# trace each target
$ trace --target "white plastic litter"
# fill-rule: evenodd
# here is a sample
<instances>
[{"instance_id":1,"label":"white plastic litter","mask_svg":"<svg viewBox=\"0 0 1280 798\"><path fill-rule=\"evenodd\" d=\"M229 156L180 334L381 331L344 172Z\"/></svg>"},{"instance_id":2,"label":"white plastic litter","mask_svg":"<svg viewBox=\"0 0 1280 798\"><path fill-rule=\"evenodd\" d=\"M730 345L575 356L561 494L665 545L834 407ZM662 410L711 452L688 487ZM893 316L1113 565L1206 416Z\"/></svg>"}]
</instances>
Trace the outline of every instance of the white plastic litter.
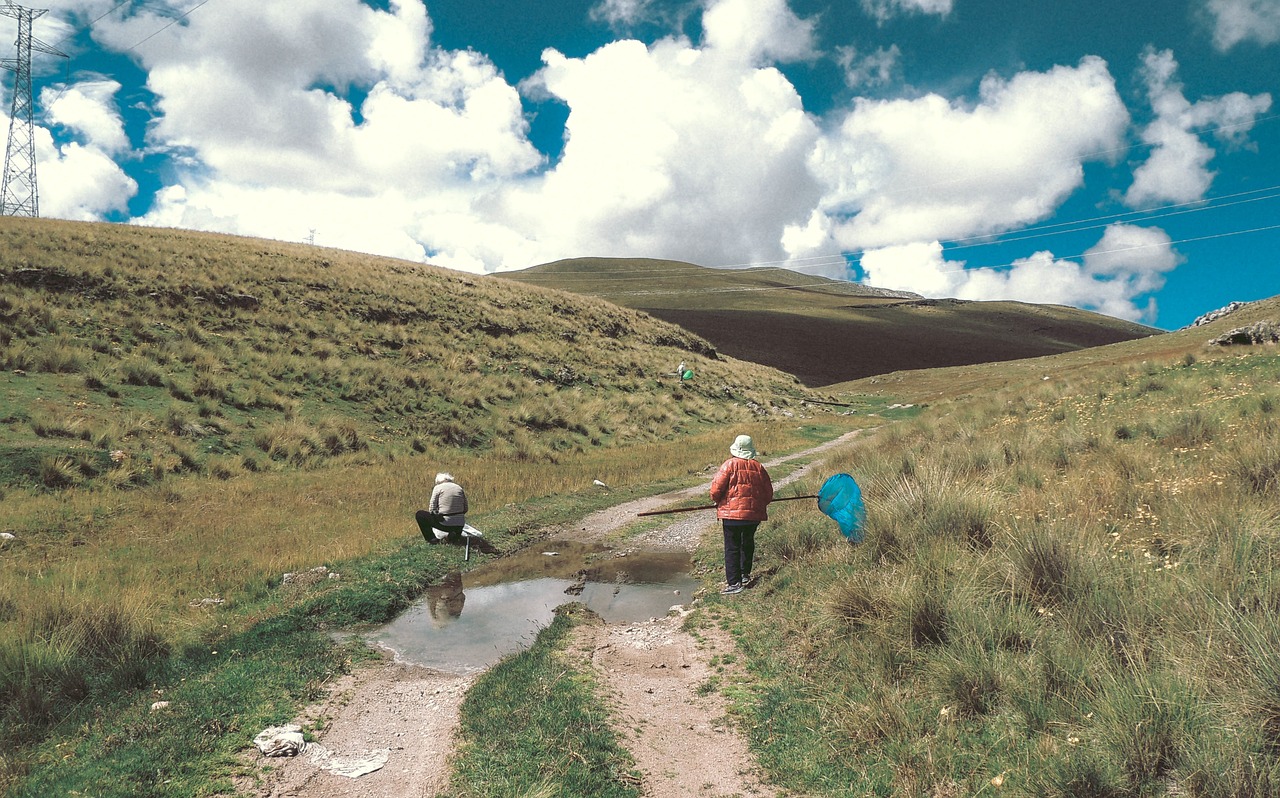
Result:
<instances>
[{"instance_id":1,"label":"white plastic litter","mask_svg":"<svg viewBox=\"0 0 1280 798\"><path fill-rule=\"evenodd\" d=\"M385 748L378 749L352 757L338 757L323 747L315 744L310 744L307 749L309 761L314 765L333 774L350 778L357 778L380 769L389 761L390 749Z\"/></svg>"},{"instance_id":2,"label":"white plastic litter","mask_svg":"<svg viewBox=\"0 0 1280 798\"><path fill-rule=\"evenodd\" d=\"M301 727L296 725L287 725L275 727L269 727L254 738L254 745L266 756L271 757L294 756L306 750L307 744L301 732Z\"/></svg>"},{"instance_id":3,"label":"white plastic litter","mask_svg":"<svg viewBox=\"0 0 1280 798\"><path fill-rule=\"evenodd\" d=\"M380 769L389 761L390 748L380 748L350 756L338 756L320 744L306 742L299 725L289 724L265 729L254 740L254 744L265 756L274 757L306 755L309 763L332 774L350 778L357 778Z\"/></svg>"}]
</instances>

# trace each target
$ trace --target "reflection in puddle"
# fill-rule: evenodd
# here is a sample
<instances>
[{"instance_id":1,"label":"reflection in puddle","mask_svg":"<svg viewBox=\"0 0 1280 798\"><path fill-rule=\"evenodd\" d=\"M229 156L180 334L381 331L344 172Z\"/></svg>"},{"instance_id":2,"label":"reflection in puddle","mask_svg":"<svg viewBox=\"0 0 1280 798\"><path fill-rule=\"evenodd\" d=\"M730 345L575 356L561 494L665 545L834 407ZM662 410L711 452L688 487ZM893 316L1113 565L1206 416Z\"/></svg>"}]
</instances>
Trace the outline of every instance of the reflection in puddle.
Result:
<instances>
[{"instance_id":1,"label":"reflection in puddle","mask_svg":"<svg viewBox=\"0 0 1280 798\"><path fill-rule=\"evenodd\" d=\"M573 601L583 602L607 622L620 623L664 616L673 605L688 603L699 583L687 573L691 564L686 553L640 553L625 557L611 557L604 548L556 542L539 546L535 551L495 561L467 574L452 573L439 585L428 588L426 595L388 625L363 637L370 642L392 650L400 660L451 672L464 673L485 669L506 655L524 649L552 619L554 607Z\"/></svg>"}]
</instances>

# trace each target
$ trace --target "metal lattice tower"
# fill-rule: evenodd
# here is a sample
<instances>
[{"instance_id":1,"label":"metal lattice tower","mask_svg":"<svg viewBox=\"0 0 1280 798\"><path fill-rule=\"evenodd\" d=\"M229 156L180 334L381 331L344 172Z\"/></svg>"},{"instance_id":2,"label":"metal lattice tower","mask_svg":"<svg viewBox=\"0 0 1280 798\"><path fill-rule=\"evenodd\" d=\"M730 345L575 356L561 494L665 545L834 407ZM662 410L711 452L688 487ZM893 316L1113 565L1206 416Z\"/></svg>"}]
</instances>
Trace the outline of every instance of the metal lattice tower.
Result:
<instances>
[{"instance_id":1,"label":"metal lattice tower","mask_svg":"<svg viewBox=\"0 0 1280 798\"><path fill-rule=\"evenodd\" d=\"M67 55L32 37L32 21L45 13L48 9L30 9L10 4L0 5L0 15L14 18L18 21L17 58L0 60L0 65L14 72L15 79L8 139L5 156L3 182L0 192L0 215L39 217L34 130L34 105L31 72L31 55L34 50L62 57Z\"/></svg>"}]
</instances>

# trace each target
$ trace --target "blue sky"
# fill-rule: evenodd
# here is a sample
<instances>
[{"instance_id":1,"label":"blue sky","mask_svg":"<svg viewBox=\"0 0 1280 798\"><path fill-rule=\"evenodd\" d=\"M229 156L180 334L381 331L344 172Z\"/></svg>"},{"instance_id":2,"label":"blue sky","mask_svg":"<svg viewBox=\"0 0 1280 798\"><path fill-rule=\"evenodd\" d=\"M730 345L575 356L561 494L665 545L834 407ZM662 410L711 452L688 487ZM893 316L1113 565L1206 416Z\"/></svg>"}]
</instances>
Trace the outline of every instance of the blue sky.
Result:
<instances>
[{"instance_id":1,"label":"blue sky","mask_svg":"<svg viewBox=\"0 0 1280 798\"><path fill-rule=\"evenodd\" d=\"M1226 303L1280 295L1280 0L701 0L549 0L539 3L391 0L180 0L48 2L34 33L71 56L34 58L41 212L43 216L188 228L298 241L405 258L478 273L515 269L574 256L669 257L715 267L772 266L935 296L1068 304L1173 330Z\"/></svg>"}]
</instances>

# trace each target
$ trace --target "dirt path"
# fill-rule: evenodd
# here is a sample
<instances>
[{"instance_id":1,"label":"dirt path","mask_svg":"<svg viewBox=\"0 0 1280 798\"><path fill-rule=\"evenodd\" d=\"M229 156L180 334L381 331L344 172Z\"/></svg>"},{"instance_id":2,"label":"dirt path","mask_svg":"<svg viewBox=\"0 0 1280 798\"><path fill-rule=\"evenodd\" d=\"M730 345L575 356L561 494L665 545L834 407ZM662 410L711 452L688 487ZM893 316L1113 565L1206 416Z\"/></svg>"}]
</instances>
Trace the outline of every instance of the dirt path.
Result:
<instances>
[{"instance_id":1,"label":"dirt path","mask_svg":"<svg viewBox=\"0 0 1280 798\"><path fill-rule=\"evenodd\" d=\"M709 686L716 672L711 663L712 657L734 651L733 641L715 630L709 630L701 643L682 630L683 616L674 613L665 618L627 625L587 625L577 628L574 649L589 652L590 661L608 697L620 742L631 752L642 778L642 793L649 798L727 798L731 796L774 796L778 794L761 779L744 738L727 717L727 703L721 693Z\"/></svg>"},{"instance_id":2,"label":"dirt path","mask_svg":"<svg viewBox=\"0 0 1280 798\"><path fill-rule=\"evenodd\" d=\"M732 641L711 631L701 644L681 629L682 617L674 615L641 623L583 626L572 648L588 656L613 704L619 737L635 757L644 780L645 795L654 798L686 796L771 796L777 794L761 782L744 739L726 718L723 697L705 687L712 674L711 657L732 651ZM329 759L316 759L309 750L293 758L257 758L260 778L238 784L240 794L262 798L412 797L437 795L447 784L460 704L475 675L461 676L389 661L335 682L324 700L307 709L296 722L307 729L322 728L315 736ZM606 539L634 521L635 514L706 496L707 484L623 503L592 514L571 527L554 530L557 536L586 541ZM627 541L627 548L695 550L702 536L716 527L711 513L671 515L671 522ZM386 761L382 768L353 779L324 767L364 758ZM816 455L852 439L852 434L788 457L765 461L766 467ZM774 483L780 488L812 471L811 463Z\"/></svg>"}]
</instances>

